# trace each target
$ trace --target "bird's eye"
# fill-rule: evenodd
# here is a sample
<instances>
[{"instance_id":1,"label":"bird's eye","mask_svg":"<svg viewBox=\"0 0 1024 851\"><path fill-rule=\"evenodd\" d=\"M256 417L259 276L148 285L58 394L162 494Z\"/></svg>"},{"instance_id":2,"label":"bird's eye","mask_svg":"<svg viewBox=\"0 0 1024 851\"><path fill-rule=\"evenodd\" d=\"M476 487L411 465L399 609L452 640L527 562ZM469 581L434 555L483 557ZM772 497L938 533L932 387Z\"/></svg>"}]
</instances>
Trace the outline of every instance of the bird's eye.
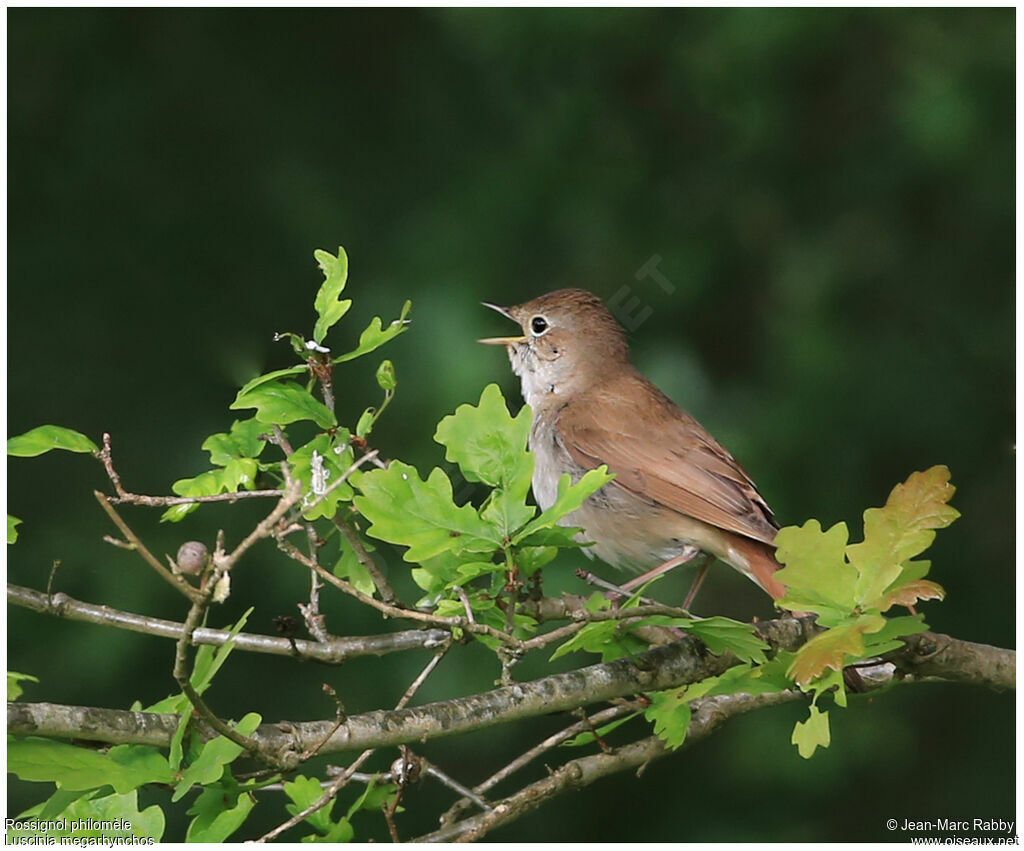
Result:
<instances>
[{"instance_id":1,"label":"bird's eye","mask_svg":"<svg viewBox=\"0 0 1024 851\"><path fill-rule=\"evenodd\" d=\"M542 316L539 315L534 317L530 320L530 327L533 334L537 336L541 336L549 329L549 325L546 319Z\"/></svg>"}]
</instances>

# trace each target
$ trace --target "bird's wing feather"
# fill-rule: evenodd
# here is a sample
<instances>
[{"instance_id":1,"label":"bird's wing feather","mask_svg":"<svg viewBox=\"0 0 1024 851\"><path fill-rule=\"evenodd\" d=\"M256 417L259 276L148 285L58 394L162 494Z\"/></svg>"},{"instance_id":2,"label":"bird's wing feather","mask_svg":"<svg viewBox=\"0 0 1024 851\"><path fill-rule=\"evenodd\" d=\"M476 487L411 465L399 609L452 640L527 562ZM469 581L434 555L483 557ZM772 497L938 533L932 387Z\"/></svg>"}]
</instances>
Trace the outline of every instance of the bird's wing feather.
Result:
<instances>
[{"instance_id":1,"label":"bird's wing feather","mask_svg":"<svg viewBox=\"0 0 1024 851\"><path fill-rule=\"evenodd\" d=\"M678 408L638 374L653 404L627 406L622 394L609 387L587 406L568 404L558 414L558 433L575 462L588 469L605 463L617 477L614 484L699 521L772 545L777 530L771 511L742 467L697 421Z\"/></svg>"}]
</instances>

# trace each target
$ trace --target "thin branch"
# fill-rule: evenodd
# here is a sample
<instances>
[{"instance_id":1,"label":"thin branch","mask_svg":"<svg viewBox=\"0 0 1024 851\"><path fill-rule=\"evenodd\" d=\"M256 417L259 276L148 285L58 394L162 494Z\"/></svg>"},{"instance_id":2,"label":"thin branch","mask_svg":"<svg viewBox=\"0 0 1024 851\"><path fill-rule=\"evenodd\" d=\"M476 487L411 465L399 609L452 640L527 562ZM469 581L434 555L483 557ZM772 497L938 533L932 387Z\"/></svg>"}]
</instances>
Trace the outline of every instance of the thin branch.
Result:
<instances>
[{"instance_id":1,"label":"thin branch","mask_svg":"<svg viewBox=\"0 0 1024 851\"><path fill-rule=\"evenodd\" d=\"M199 627L193 632L193 645L221 646L231 639L238 650L284 656L295 656L300 659L335 665L357 657L386 655L391 653L422 649L436 650L452 641L446 630L432 629L406 630L389 634L333 638L327 643L238 632L233 638L228 630ZM179 638L185 626L180 623L79 601L61 592L51 595L20 586L7 584L7 598L9 603L35 611L72 620L173 639Z\"/></svg>"},{"instance_id":2,"label":"thin branch","mask_svg":"<svg viewBox=\"0 0 1024 851\"><path fill-rule=\"evenodd\" d=\"M193 603L186 619L182 633L176 644L175 659L173 675L195 711L206 723L221 735L243 748L255 758L272 765L284 767L283 761L269 755L262 753L258 742L251 738L240 733L224 722L211 710L191 683L192 670L188 662L188 651L193 633L204 618L212 593L205 593L202 599Z\"/></svg>"},{"instance_id":3,"label":"thin branch","mask_svg":"<svg viewBox=\"0 0 1024 851\"><path fill-rule=\"evenodd\" d=\"M111 504L110 499L99 491L94 491L94 495L99 503L134 549L156 572L162 578L191 601L196 602L202 598L202 592L188 583L185 579L174 574L156 559L120 516Z\"/></svg>"},{"instance_id":4,"label":"thin branch","mask_svg":"<svg viewBox=\"0 0 1024 851\"><path fill-rule=\"evenodd\" d=\"M390 617L412 620L441 627L455 627L469 632L491 636L502 642L516 647L520 646L523 642L489 625L469 622L468 618L439 616L413 609L386 603L361 592L350 583L338 577L310 559L291 543L278 536L278 547L294 560L315 571L326 581L350 596Z\"/></svg>"},{"instance_id":5,"label":"thin branch","mask_svg":"<svg viewBox=\"0 0 1024 851\"><path fill-rule=\"evenodd\" d=\"M492 809L413 840L418 842L477 841L497 827L507 824L563 793L584 788L610 774L632 769L641 769L648 763L669 753L662 741L652 736L616 749L608 754L604 752L572 760L550 773L547 777L524 788L495 805ZM729 719L745 712L804 698L799 692L789 691L755 696L743 694L714 697L693 702L693 714L683 747L687 747L711 734Z\"/></svg>"},{"instance_id":6,"label":"thin branch","mask_svg":"<svg viewBox=\"0 0 1024 851\"><path fill-rule=\"evenodd\" d=\"M298 824L334 800L337 795L354 776L359 768L373 753L375 749L367 749L330 784L319 799L286 821L254 841L264 843L273 840L282 833Z\"/></svg>"},{"instance_id":7,"label":"thin branch","mask_svg":"<svg viewBox=\"0 0 1024 851\"><path fill-rule=\"evenodd\" d=\"M383 601L389 603L396 599L396 595L377 565L364 546L356 531L344 520L337 513L331 520L353 550L359 563L367 570Z\"/></svg>"},{"instance_id":8,"label":"thin branch","mask_svg":"<svg viewBox=\"0 0 1024 851\"><path fill-rule=\"evenodd\" d=\"M264 842L272 840L285 831L301 822L331 802L354 775L358 769L374 752L375 748L368 748L330 784L319 799L299 813L259 838L256 842ZM445 651L441 651L430 661L407 689L396 705L396 710L400 710L412 697L436 666ZM324 741L332 737L328 735Z\"/></svg>"},{"instance_id":9,"label":"thin branch","mask_svg":"<svg viewBox=\"0 0 1024 851\"><path fill-rule=\"evenodd\" d=\"M131 493L124 489L119 475L113 466L110 433L103 433L103 448L96 455L101 460L117 494L117 497L106 497L113 504L133 504L151 507L164 507L185 504L213 502L235 502L240 499L253 498L280 497L282 493L280 489L244 491L231 493L193 497L150 496Z\"/></svg>"},{"instance_id":10,"label":"thin branch","mask_svg":"<svg viewBox=\"0 0 1024 851\"><path fill-rule=\"evenodd\" d=\"M232 568L250 547L258 541L270 536L275 526L302 496L302 484L300 480L292 478L286 464L282 462L282 469L285 479L285 490L274 509L247 535L229 555L219 557L219 553L215 553L214 560L215 574L214 581Z\"/></svg>"}]
</instances>

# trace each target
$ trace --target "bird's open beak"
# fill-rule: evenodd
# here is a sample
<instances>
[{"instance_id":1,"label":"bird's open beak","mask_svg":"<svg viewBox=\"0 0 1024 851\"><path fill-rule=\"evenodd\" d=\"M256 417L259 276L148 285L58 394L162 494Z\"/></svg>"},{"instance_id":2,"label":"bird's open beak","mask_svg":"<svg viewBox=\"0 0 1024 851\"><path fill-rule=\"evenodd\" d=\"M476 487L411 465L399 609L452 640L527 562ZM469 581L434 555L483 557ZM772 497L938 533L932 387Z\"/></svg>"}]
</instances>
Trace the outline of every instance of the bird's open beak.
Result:
<instances>
[{"instance_id":1,"label":"bird's open beak","mask_svg":"<svg viewBox=\"0 0 1024 851\"><path fill-rule=\"evenodd\" d=\"M519 336L517 337L499 337L479 339L477 342L489 345L510 345L525 342L526 336ZM516 321L507 308L490 303L482 302L483 305L494 310L509 319Z\"/></svg>"}]
</instances>

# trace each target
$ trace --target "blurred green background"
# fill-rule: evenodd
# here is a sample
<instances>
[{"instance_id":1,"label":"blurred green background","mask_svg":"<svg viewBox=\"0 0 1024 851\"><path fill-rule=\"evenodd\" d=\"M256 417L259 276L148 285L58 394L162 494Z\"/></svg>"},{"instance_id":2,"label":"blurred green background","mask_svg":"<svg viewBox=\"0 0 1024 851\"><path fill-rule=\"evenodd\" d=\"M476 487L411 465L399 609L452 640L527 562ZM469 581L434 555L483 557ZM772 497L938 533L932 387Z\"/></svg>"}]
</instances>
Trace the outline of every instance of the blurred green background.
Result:
<instances>
[{"instance_id":1,"label":"blurred green background","mask_svg":"<svg viewBox=\"0 0 1024 851\"><path fill-rule=\"evenodd\" d=\"M413 299L412 330L384 349L336 374L340 416L351 421L378 397L372 371L383 356L396 363L399 393L373 436L382 453L428 468L444 461L431 435L438 419L498 380L515 408L520 396L503 354L473 342L511 329L478 302L516 303L560 286L584 286L623 305L637 365L702 422L747 466L782 523L848 521L857 535L861 514L910 473L940 462L950 467L962 516L932 547L933 575L950 597L923 607L933 629L1007 647L1014 642L1014 9L300 10L8 10L8 434L50 422L113 438L117 465L129 489L166 494L172 481L209 468L200 442L233 421L227 406L244 380L291 360L272 332L312 330L313 248L348 248L353 310L327 341L344 350L373 315L395 318L405 298ZM886 818L1014 818L1014 697L964 687L922 684L833 712L833 746L805 763L787 740L802 707L786 706L739 720L695 749L565 798L488 837L495 840L906 840L884 828ZM44 589L53 559L63 560L55 586L87 601L181 620L183 605L137 558L100 541L112 528L89 491L108 487L98 463L57 453L8 463L8 509L26 522L7 562L10 581ZM118 707L152 702L172 691L172 643L9 609L8 668L41 677L24 699ZM331 717L319 683L331 682L351 713L392 705L428 658L424 653L326 668L236 653L208 697L224 715L256 709L268 720ZM232 599L211 617L220 626L255 604L247 629L264 633L306 597L307 578L265 543L237 571ZM571 718L555 716L420 748L469 786ZM180 526L160 526L155 510L125 509L130 521L158 555L224 527L236 539L267 506L206 507ZM771 615L766 598L736 573L713 569L697 610L746 618ZM425 701L489 687L498 671L472 646L450 655L420 696ZM427 831L452 794L426 781L411 792L398 825L406 838ZM380 631L380 622L330 597L329 629L354 634ZM546 590L582 590L571 561L547 571ZM9 815L42 798L42 786L11 781ZM255 837L286 816L277 804L249 821L234 838ZM381 548L396 586L410 588L399 554ZM636 275L652 259L669 285ZM517 669L523 679L543 672L542 660ZM375 818L360 835L387 837ZM167 838L183 835L181 816L171 819Z\"/></svg>"}]
</instances>

